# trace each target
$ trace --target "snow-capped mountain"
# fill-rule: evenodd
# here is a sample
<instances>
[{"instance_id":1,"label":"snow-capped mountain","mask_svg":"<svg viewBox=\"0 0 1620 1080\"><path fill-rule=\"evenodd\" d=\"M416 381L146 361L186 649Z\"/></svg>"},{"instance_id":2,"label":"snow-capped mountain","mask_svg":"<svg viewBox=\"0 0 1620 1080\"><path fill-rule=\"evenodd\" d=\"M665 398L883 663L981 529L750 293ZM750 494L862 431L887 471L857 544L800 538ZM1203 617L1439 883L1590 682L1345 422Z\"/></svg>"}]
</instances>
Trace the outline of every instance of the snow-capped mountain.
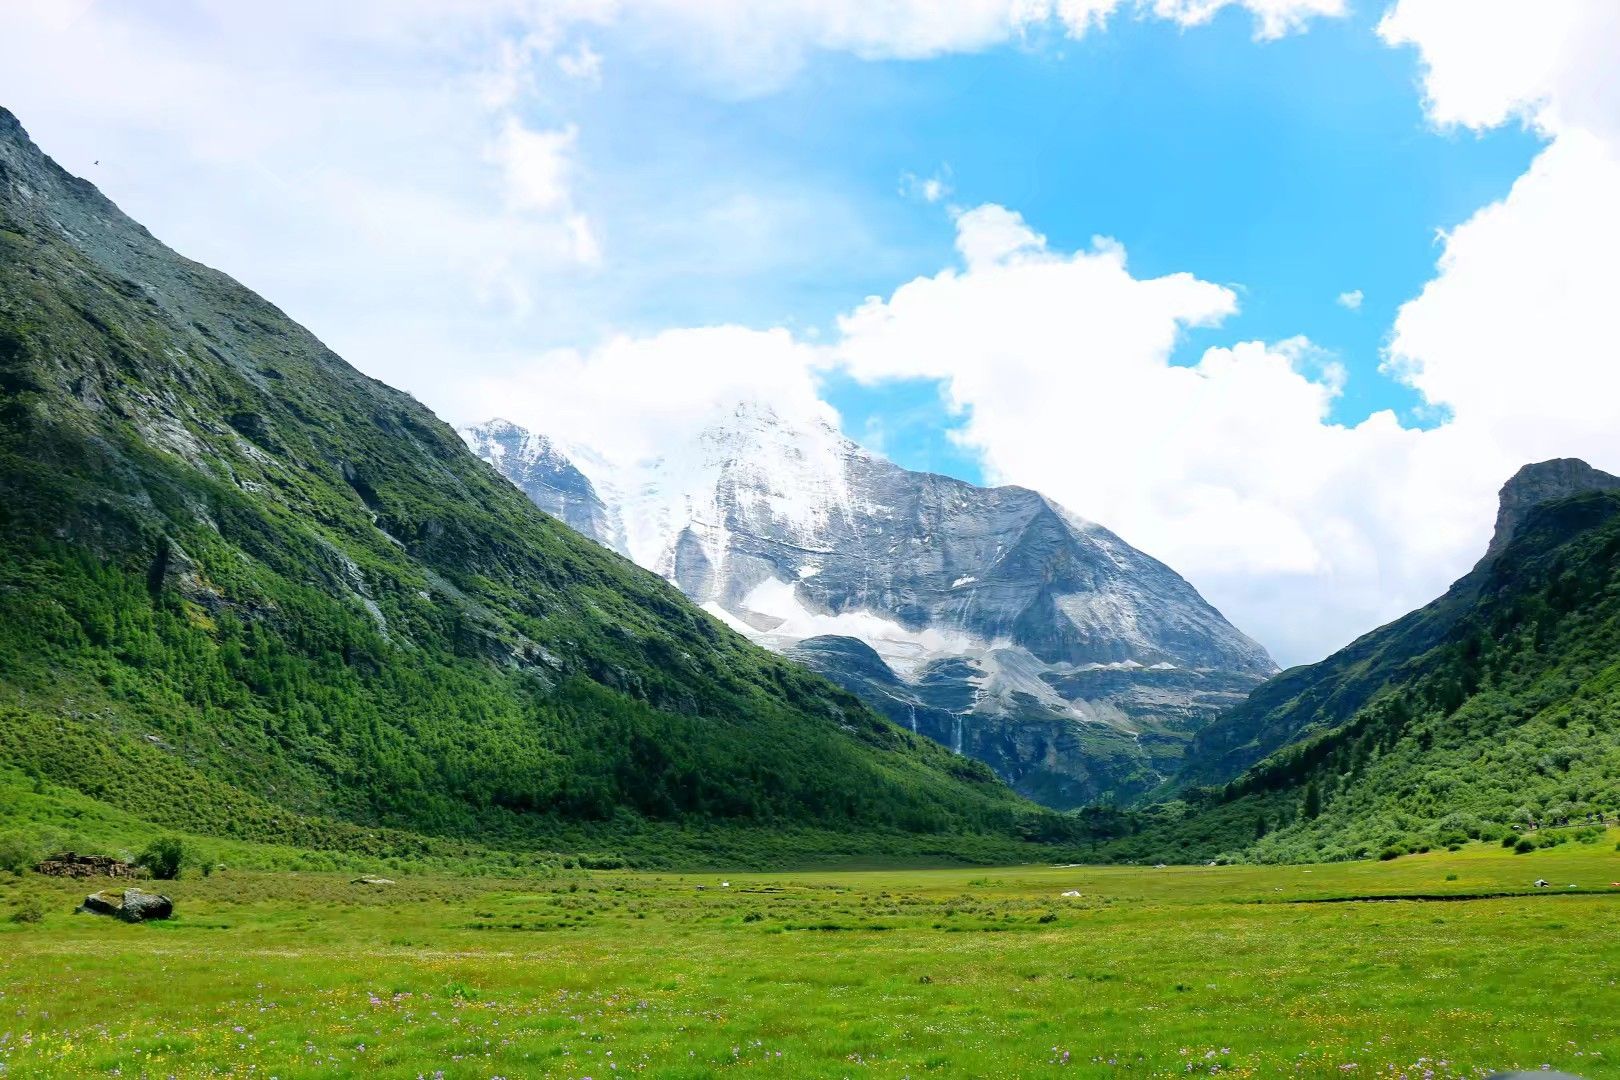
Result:
<instances>
[{"instance_id":1,"label":"snow-capped mountain","mask_svg":"<svg viewBox=\"0 0 1620 1080\"><path fill-rule=\"evenodd\" d=\"M670 580L722 621L766 645L789 653L853 689L897 721L989 763L1025 794L1060 807L1135 794L1162 781L1193 732L1277 669L1263 648L1236 630L1180 576L1107 530L1022 487L984 488L939 475L907 471L851 442L826 420L787 423L767 406L744 404L719 415L687 442L650 461L615 463L601 453L563 446L498 419L463 431L470 446L550 513Z\"/></svg>"}]
</instances>

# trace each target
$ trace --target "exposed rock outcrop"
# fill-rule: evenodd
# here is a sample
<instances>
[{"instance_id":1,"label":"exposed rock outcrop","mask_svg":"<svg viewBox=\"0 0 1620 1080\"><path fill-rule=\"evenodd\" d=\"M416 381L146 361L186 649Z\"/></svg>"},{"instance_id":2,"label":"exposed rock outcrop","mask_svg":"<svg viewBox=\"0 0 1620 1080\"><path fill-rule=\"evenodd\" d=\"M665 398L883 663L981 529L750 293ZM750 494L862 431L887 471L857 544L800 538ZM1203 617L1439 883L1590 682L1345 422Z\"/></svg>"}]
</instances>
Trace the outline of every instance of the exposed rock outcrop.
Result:
<instances>
[{"instance_id":1,"label":"exposed rock outcrop","mask_svg":"<svg viewBox=\"0 0 1620 1080\"><path fill-rule=\"evenodd\" d=\"M72 878L84 878L98 876L128 878L137 876L137 868L134 864L109 856L79 854L74 852L62 852L45 859L35 866L35 872L45 876Z\"/></svg>"},{"instance_id":2,"label":"exposed rock outcrop","mask_svg":"<svg viewBox=\"0 0 1620 1080\"><path fill-rule=\"evenodd\" d=\"M1492 559L1505 548L1528 513L1537 506L1587 491L1620 489L1620 478L1592 467L1582 459L1560 458L1525 465L1501 487L1495 531L1483 559Z\"/></svg>"},{"instance_id":3,"label":"exposed rock outcrop","mask_svg":"<svg viewBox=\"0 0 1620 1080\"><path fill-rule=\"evenodd\" d=\"M173 915L174 905L169 897L132 888L119 893L110 890L89 894L77 911L111 916L130 923L167 919Z\"/></svg>"}]
</instances>

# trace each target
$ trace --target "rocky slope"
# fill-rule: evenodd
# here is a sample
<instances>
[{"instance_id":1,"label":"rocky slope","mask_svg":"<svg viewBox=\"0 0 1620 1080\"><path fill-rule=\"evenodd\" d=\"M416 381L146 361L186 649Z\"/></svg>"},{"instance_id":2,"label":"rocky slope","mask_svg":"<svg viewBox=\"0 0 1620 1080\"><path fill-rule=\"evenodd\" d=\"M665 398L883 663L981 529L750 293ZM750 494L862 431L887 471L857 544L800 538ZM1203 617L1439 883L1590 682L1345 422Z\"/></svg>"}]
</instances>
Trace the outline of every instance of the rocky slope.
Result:
<instances>
[{"instance_id":1,"label":"rocky slope","mask_svg":"<svg viewBox=\"0 0 1620 1080\"><path fill-rule=\"evenodd\" d=\"M462 432L469 444L545 508L576 469L591 480L590 496L607 508L583 530L664 577L721 620L831 676L903 725L989 764L1022 793L1060 808L1134 795L1164 780L1191 734L1276 669L1263 649L1235 629L1181 577L1103 528L1024 488L982 488L947 477L908 471L862 449L821 418L788 422L763 404L742 404L715 417L686 445L669 447L657 460L612 466L599 453L571 461L548 441L497 420Z\"/></svg>"},{"instance_id":2,"label":"rocky slope","mask_svg":"<svg viewBox=\"0 0 1620 1080\"><path fill-rule=\"evenodd\" d=\"M356 371L258 295L164 247L95 190L42 156L10 114L0 110L0 739L0 759L169 826L305 845L370 845L386 829L531 847L545 842L659 845L678 838L689 849L718 829L770 838L808 829L851 852L910 835L950 848L1062 827L1056 817L1018 799L984 770L888 723L838 687L722 628L664 582L543 515L415 400Z\"/></svg>"}]
</instances>

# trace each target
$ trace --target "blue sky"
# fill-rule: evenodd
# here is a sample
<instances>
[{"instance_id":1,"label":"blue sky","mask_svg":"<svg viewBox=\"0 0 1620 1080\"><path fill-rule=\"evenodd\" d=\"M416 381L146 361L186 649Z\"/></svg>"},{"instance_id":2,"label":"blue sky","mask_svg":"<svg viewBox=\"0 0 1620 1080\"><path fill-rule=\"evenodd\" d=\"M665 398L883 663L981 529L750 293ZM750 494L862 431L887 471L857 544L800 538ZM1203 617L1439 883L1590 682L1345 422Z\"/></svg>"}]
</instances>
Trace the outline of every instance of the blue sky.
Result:
<instances>
[{"instance_id":1,"label":"blue sky","mask_svg":"<svg viewBox=\"0 0 1620 1080\"><path fill-rule=\"evenodd\" d=\"M580 119L582 151L617 203L662 208L664 188L792 192L765 261L697 273L679 260L610 305L613 326L643 331L721 322L830 331L833 318L869 296L954 261L947 204L1013 206L1059 250L1081 249L1097 233L1123 241L1138 277L1185 271L1239 289L1241 312L1218 327L1188 333L1175 359L1191 363L1207 346L1239 337L1278 340L1302 334L1338 357L1350 374L1332 417L1351 424L1384 407L1431 424L1414 390L1377 371L1396 310L1434 274L1438 236L1506 193L1543 143L1525 127L1440 131L1424 114L1417 50L1388 48L1375 34L1376 8L1318 23L1307 33L1256 44L1247 14L1230 8L1204 27L1125 17L1078 41L1052 32L980 53L917 62L822 54L780 91L737 100L689 72L674 78L662 59L604 47L604 66L616 76L555 110ZM852 438L873 441L901 464L983 480L982 462L946 437L952 424L929 380L865 386L834 372L824 386ZM905 177L942 178L952 190L934 204L906 192ZM1357 311L1337 302L1352 290L1364 297ZM637 242L609 230L608 246Z\"/></svg>"},{"instance_id":2,"label":"blue sky","mask_svg":"<svg viewBox=\"0 0 1620 1080\"><path fill-rule=\"evenodd\" d=\"M1475 562L1490 536L1498 486L1524 462L1573 455L1620 473L1620 378L1610 314L1620 281L1620 5L1607 0L736 0L207 0L145 5L112 0L12 0L0 97L48 152L183 253L232 274L283 308L365 372L407 390L457 425L499 415L625 456L654 453L739 396L822 415L835 410L848 434L908 466L1033 487L1169 563L1284 663L1309 660L1432 598Z\"/></svg>"}]
</instances>

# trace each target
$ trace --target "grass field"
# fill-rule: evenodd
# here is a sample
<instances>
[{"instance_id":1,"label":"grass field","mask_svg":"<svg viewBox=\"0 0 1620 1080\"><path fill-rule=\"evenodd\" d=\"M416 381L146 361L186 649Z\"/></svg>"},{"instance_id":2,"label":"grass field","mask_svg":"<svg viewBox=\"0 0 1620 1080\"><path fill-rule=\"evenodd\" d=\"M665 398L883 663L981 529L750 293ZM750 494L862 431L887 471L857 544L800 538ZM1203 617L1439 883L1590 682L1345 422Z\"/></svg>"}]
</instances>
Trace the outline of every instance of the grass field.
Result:
<instances>
[{"instance_id":1,"label":"grass field","mask_svg":"<svg viewBox=\"0 0 1620 1080\"><path fill-rule=\"evenodd\" d=\"M84 884L0 876L0 914L43 907L41 922L0 922L0 1072L7 1076L561 1076L873 1076L1171 1075L1448 1077L1547 1065L1592 1078L1620 1072L1620 860L1614 835L1520 856L1485 845L1391 861L1304 867L1021 867L993 870L875 871L721 876L569 871L541 879L402 878L393 886L351 885L347 875L226 871L164 884L180 911L172 923L132 926L70 912Z\"/></svg>"}]
</instances>

